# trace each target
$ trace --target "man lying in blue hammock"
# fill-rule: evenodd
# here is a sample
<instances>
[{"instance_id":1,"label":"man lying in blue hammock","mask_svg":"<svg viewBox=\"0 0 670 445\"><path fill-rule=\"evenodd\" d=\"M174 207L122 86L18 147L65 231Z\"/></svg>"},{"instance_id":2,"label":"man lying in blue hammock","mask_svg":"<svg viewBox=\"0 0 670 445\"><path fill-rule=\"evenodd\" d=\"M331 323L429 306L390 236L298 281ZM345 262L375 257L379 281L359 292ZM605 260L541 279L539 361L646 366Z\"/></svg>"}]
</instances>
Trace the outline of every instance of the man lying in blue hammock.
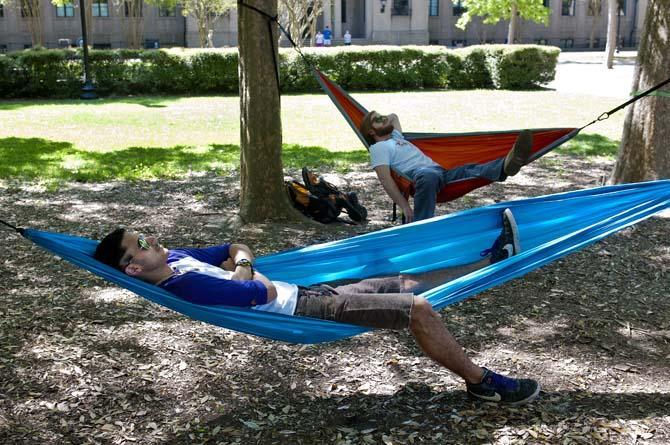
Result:
<instances>
[{"instance_id":1,"label":"man lying in blue hammock","mask_svg":"<svg viewBox=\"0 0 670 445\"><path fill-rule=\"evenodd\" d=\"M349 283L334 283L303 287L290 283L270 280L253 267L254 256L247 246L240 244L226 244L205 248L182 248L167 250L153 237L145 237L121 228L107 235L96 248L95 258L131 276L159 286L183 299L197 304L239 306L296 316L309 317L381 329L409 329L425 353L434 360L464 379L469 393L481 399L518 405L531 401L539 394L540 386L535 380L509 378L474 364L449 332L428 301L416 294L507 258L520 251L517 226L511 210L505 209L502 216L502 231L491 247L482 253L483 259L477 262L454 268L436 270L420 274L402 274L398 276L371 278Z\"/></svg>"}]
</instances>

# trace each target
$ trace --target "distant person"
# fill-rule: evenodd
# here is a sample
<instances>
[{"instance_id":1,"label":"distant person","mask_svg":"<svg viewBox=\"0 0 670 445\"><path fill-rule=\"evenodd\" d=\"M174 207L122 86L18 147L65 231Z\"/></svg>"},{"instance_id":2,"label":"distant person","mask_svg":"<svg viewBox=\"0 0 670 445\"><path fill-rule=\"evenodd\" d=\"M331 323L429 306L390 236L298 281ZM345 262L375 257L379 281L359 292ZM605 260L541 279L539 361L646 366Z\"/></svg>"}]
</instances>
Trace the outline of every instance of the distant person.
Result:
<instances>
[{"instance_id":1,"label":"distant person","mask_svg":"<svg viewBox=\"0 0 670 445\"><path fill-rule=\"evenodd\" d=\"M210 48L214 48L213 37L213 30L210 29L208 32L207 39L207 47Z\"/></svg>"},{"instance_id":2,"label":"distant person","mask_svg":"<svg viewBox=\"0 0 670 445\"><path fill-rule=\"evenodd\" d=\"M344 44L345 46L349 46L351 45L352 37L348 29L346 31L343 37L344 39Z\"/></svg>"},{"instance_id":3,"label":"distant person","mask_svg":"<svg viewBox=\"0 0 670 445\"><path fill-rule=\"evenodd\" d=\"M319 31L317 31L317 33L315 37L315 42L317 47L321 47L324 46L324 35Z\"/></svg>"},{"instance_id":4,"label":"distant person","mask_svg":"<svg viewBox=\"0 0 670 445\"><path fill-rule=\"evenodd\" d=\"M324 44L326 46L331 46L332 42L332 32L329 27L330 26L326 26L323 32Z\"/></svg>"}]
</instances>

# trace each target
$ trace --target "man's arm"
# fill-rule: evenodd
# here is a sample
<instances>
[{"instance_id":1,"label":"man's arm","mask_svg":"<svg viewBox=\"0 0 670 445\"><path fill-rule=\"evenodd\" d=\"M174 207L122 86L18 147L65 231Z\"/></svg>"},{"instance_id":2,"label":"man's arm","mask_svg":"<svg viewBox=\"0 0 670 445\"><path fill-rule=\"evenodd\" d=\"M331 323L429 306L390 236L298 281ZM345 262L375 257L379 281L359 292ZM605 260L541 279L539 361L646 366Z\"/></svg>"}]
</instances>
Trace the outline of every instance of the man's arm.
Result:
<instances>
[{"instance_id":1,"label":"man's arm","mask_svg":"<svg viewBox=\"0 0 670 445\"><path fill-rule=\"evenodd\" d=\"M381 165L374 168L375 171L383 187L389 196L402 210L408 223L413 221L413 211L407 200L397 186L391 175L390 167L387 165Z\"/></svg>"},{"instance_id":2,"label":"man's arm","mask_svg":"<svg viewBox=\"0 0 670 445\"><path fill-rule=\"evenodd\" d=\"M388 115L391 124L393 125L394 129L402 133L402 130L399 119L397 115L392 113Z\"/></svg>"},{"instance_id":3,"label":"man's arm","mask_svg":"<svg viewBox=\"0 0 670 445\"><path fill-rule=\"evenodd\" d=\"M247 266L237 266L237 263L243 260L253 263L255 258L249 247L243 244L230 244L230 257L219 266L222 268L234 272L231 279L244 281L253 280L263 283L267 290L267 303L277 298L277 291L275 286L269 279L255 269L252 274L252 268Z\"/></svg>"}]
</instances>

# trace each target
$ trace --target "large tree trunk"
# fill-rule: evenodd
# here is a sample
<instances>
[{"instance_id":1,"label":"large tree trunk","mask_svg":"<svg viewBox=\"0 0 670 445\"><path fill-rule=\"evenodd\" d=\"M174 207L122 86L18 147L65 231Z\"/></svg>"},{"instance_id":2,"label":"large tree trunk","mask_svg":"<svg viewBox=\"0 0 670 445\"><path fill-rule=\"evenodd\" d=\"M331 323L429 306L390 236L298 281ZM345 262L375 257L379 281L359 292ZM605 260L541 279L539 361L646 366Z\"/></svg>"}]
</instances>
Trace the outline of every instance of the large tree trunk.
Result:
<instances>
[{"instance_id":1,"label":"large tree trunk","mask_svg":"<svg viewBox=\"0 0 670 445\"><path fill-rule=\"evenodd\" d=\"M277 46L272 43L278 41L278 30L276 24L272 25L273 35L269 36L267 18L249 8L242 6L238 10L239 59L241 123L241 189L240 218L246 222L261 222L270 219L278 219L297 218L298 214L290 204L284 188L281 155L282 134L280 114L280 100L275 71L274 60L278 60ZM249 4L272 16L277 15L277 0L246 0Z\"/></svg>"},{"instance_id":2,"label":"large tree trunk","mask_svg":"<svg viewBox=\"0 0 670 445\"><path fill-rule=\"evenodd\" d=\"M517 30L518 18L517 14L518 12L518 8L516 2L513 2L512 5L510 20L507 39L507 44L514 44L516 34Z\"/></svg>"},{"instance_id":3,"label":"large tree trunk","mask_svg":"<svg viewBox=\"0 0 670 445\"><path fill-rule=\"evenodd\" d=\"M614 54L617 44L616 39L618 22L617 24L618 4L618 0L608 0L608 23L607 40L605 54L605 64L608 69L613 69L613 62Z\"/></svg>"},{"instance_id":4,"label":"large tree trunk","mask_svg":"<svg viewBox=\"0 0 670 445\"><path fill-rule=\"evenodd\" d=\"M670 99L666 96L649 96L638 101L629 107L625 120L623 134L616 165L611 178L612 183L634 182L666 178L670 178L670 115ZM635 77L633 84L633 91L637 92L647 89L668 77L668 66L670 66L670 0L650 0L647 11L638 53ZM668 85L664 89L668 92Z\"/></svg>"}]
</instances>

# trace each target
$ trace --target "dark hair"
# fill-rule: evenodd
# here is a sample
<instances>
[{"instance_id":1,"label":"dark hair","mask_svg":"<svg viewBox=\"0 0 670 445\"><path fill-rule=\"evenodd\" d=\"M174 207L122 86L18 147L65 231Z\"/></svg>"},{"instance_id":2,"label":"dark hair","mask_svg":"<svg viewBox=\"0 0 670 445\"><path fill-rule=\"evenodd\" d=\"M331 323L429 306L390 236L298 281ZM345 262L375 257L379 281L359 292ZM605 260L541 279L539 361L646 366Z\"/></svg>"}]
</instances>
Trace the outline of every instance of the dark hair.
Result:
<instances>
[{"instance_id":1,"label":"dark hair","mask_svg":"<svg viewBox=\"0 0 670 445\"><path fill-rule=\"evenodd\" d=\"M374 131L372 125L372 114L376 111L369 111L364 117L360 124L359 129L365 139L369 145L373 145L376 141L373 136L370 135L370 131Z\"/></svg>"},{"instance_id":2,"label":"dark hair","mask_svg":"<svg viewBox=\"0 0 670 445\"><path fill-rule=\"evenodd\" d=\"M120 246L125 232L125 228L118 228L104 237L97 247L94 254L94 258L103 263L120 270L123 270L120 264L121 259L125 253L125 249Z\"/></svg>"}]
</instances>

